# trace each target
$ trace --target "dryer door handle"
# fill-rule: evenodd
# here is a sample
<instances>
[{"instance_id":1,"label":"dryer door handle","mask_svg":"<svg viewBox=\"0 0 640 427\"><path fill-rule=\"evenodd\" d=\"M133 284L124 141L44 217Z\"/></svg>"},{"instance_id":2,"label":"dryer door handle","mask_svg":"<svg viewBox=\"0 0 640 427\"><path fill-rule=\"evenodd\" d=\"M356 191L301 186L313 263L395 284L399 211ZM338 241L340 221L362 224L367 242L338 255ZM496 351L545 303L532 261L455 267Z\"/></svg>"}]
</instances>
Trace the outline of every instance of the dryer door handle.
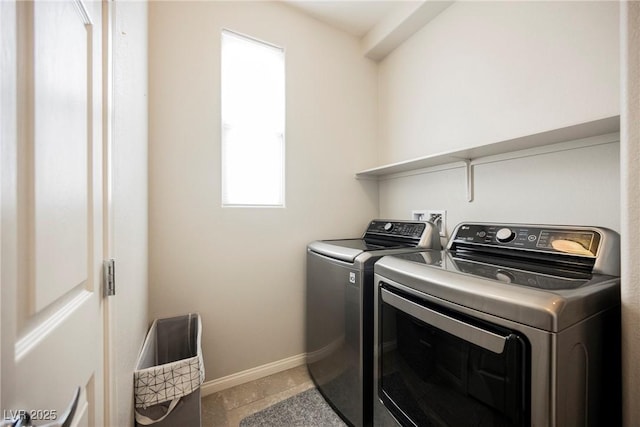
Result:
<instances>
[{"instance_id":1,"label":"dryer door handle","mask_svg":"<svg viewBox=\"0 0 640 427\"><path fill-rule=\"evenodd\" d=\"M508 337L502 336L446 315L407 299L385 289L381 289L381 296L383 301L401 311L430 325L468 342L472 343L492 352L499 354L503 352Z\"/></svg>"}]
</instances>

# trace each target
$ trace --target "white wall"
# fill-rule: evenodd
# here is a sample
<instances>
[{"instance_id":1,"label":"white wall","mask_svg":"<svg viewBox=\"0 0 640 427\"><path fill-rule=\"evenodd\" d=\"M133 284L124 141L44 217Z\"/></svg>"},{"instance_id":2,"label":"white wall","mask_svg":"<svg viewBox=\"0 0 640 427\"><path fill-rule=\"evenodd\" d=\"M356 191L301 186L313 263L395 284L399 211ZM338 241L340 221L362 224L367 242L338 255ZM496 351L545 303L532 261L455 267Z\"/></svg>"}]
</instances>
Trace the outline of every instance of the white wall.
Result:
<instances>
[{"instance_id":1,"label":"white wall","mask_svg":"<svg viewBox=\"0 0 640 427\"><path fill-rule=\"evenodd\" d=\"M116 296L110 297L108 301L111 319L110 334L116 345L111 353L113 374L115 378L114 388L111 393L113 411L109 425L125 426L133 424L133 387L132 374L148 325L148 188L147 175L148 151L147 42L147 2L112 2L115 24L112 37L113 45L113 102L114 106L112 152L112 185L110 237L110 255L116 259Z\"/></svg>"},{"instance_id":2,"label":"white wall","mask_svg":"<svg viewBox=\"0 0 640 427\"><path fill-rule=\"evenodd\" d=\"M640 270L640 243L637 238L640 226L640 123L638 119L640 115L640 2L625 2L621 8L621 58L622 62L621 143L621 182L622 186L621 251L624 256L622 264L622 319L623 385L623 421L625 426L640 426L640 406L637 402L640 398L640 365L638 357L640 350Z\"/></svg>"},{"instance_id":3,"label":"white wall","mask_svg":"<svg viewBox=\"0 0 640 427\"><path fill-rule=\"evenodd\" d=\"M619 60L618 5L614 2L460 2L451 6L386 58L380 65L380 158L387 162L501 141L619 114ZM591 140L589 147L579 148L580 144L560 144L556 153L549 150L531 150L513 155L492 157L474 166L474 201L466 202L466 179L462 168L429 171L425 174L387 180L380 182L380 216L408 218L412 209L447 209L448 232L460 221L520 222L600 225L619 231L619 145L615 136Z\"/></svg>"},{"instance_id":4,"label":"white wall","mask_svg":"<svg viewBox=\"0 0 640 427\"><path fill-rule=\"evenodd\" d=\"M149 6L150 133L149 164L150 195L149 234L150 314L153 318L198 311L203 317L203 347L207 380L212 380L304 353L305 246L310 240L360 235L369 220L377 214L378 198L375 183L355 181L352 174L375 162L376 65L360 55L358 40L305 16L279 2L152 2ZM220 32L224 27L286 48L287 101L286 156L286 208L222 208L220 197Z\"/></svg>"},{"instance_id":5,"label":"white wall","mask_svg":"<svg viewBox=\"0 0 640 427\"><path fill-rule=\"evenodd\" d=\"M446 209L448 237L457 223L466 221L588 225L597 225L620 231L619 143L616 135L592 140L595 145L579 149L580 144L562 144L557 146L567 150L546 153L542 150L532 150L524 155L520 153L487 158L487 162L473 166L474 186L474 201L467 202L465 169L461 167L449 168L438 168L416 175L380 180L381 217L410 218L411 209Z\"/></svg>"},{"instance_id":6,"label":"white wall","mask_svg":"<svg viewBox=\"0 0 640 427\"><path fill-rule=\"evenodd\" d=\"M501 141L619 114L618 2L483 2L456 2L389 55L380 65L379 103L380 109L380 162L389 163L425 155Z\"/></svg>"}]
</instances>

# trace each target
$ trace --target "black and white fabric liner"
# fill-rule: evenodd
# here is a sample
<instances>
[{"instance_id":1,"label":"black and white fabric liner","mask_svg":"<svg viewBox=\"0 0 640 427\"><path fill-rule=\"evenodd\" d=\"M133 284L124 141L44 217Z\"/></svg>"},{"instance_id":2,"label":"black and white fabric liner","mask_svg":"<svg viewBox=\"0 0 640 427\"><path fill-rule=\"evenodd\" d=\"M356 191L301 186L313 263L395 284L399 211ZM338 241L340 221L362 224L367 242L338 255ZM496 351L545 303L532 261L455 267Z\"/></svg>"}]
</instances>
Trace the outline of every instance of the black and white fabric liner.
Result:
<instances>
[{"instance_id":1,"label":"black and white fabric liner","mask_svg":"<svg viewBox=\"0 0 640 427\"><path fill-rule=\"evenodd\" d=\"M146 408L150 406L159 404L186 396L199 388L203 381L204 373L202 360L200 355L191 358L135 372L135 391L136 407Z\"/></svg>"},{"instance_id":2,"label":"black and white fabric liner","mask_svg":"<svg viewBox=\"0 0 640 427\"><path fill-rule=\"evenodd\" d=\"M197 390L204 381L204 366L201 348L201 320L199 315L191 314L187 317L197 316L197 335L195 356L134 371L134 391L136 412L135 416L137 424L146 425L153 424L164 420L173 410L181 398L186 396ZM157 419L152 419L140 413L137 409L145 409L149 407L162 404L170 401L170 403L165 414ZM158 339L152 335L156 334L157 319L151 327L144 344L143 349L147 346L150 339Z\"/></svg>"}]
</instances>

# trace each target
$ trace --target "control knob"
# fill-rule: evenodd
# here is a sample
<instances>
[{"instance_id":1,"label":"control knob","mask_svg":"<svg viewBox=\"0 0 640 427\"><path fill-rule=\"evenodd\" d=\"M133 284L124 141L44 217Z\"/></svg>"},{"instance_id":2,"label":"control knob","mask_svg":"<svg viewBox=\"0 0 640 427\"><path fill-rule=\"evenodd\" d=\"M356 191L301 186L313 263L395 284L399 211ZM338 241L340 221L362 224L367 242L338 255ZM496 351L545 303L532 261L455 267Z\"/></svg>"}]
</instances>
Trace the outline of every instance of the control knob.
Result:
<instances>
[{"instance_id":1,"label":"control knob","mask_svg":"<svg viewBox=\"0 0 640 427\"><path fill-rule=\"evenodd\" d=\"M384 230L388 232L392 230L393 228L393 224L391 222L387 222L384 226Z\"/></svg>"},{"instance_id":2,"label":"control knob","mask_svg":"<svg viewBox=\"0 0 640 427\"><path fill-rule=\"evenodd\" d=\"M503 243L507 243L511 241L516 237L516 233L510 229L508 228L502 228L497 231L496 236L496 240L499 242Z\"/></svg>"}]
</instances>

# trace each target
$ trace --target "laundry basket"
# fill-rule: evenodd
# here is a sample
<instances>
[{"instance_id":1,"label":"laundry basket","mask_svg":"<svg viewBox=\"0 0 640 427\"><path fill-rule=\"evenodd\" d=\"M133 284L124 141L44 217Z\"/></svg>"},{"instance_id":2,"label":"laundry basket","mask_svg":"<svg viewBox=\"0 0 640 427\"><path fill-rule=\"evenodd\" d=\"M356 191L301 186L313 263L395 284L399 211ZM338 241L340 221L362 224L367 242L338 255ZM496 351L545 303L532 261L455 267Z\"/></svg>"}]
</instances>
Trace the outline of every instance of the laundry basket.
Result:
<instances>
[{"instance_id":1,"label":"laundry basket","mask_svg":"<svg viewBox=\"0 0 640 427\"><path fill-rule=\"evenodd\" d=\"M144 425L185 427L200 426L200 386L204 380L204 367L201 348L201 319L198 313L155 320L147 335L136 365L134 377L135 421L136 426Z\"/></svg>"}]
</instances>

